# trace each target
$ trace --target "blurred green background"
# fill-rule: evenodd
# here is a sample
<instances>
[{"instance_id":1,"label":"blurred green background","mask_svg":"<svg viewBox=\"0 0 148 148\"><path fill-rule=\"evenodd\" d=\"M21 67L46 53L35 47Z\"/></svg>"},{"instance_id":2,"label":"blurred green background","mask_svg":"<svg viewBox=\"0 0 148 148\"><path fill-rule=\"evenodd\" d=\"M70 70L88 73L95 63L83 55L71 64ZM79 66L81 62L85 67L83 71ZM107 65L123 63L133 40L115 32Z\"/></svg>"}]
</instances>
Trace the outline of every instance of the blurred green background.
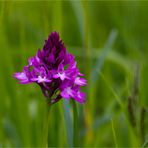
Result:
<instances>
[{"instance_id":1,"label":"blurred green background","mask_svg":"<svg viewBox=\"0 0 148 148\"><path fill-rule=\"evenodd\" d=\"M88 85L83 89L87 95L87 102L83 105L77 104L79 115L79 146L99 147L119 147L146 146L148 142L148 121L147 117L148 113L148 62L148 42L148 1L142 1L137 1L25 1L0 1L0 147L32 146L31 147L41 146L44 108L45 104L44 98L38 86L34 84L26 85L20 85L13 79L12 74L17 71L21 71L23 67L27 62L28 57L35 55L38 48L42 48L44 41L52 31L58 31L66 46L68 51L72 53L76 56L78 66L88 81ZM53 105L50 116L49 131L49 146L72 146L72 107L70 103L63 100Z\"/></svg>"}]
</instances>

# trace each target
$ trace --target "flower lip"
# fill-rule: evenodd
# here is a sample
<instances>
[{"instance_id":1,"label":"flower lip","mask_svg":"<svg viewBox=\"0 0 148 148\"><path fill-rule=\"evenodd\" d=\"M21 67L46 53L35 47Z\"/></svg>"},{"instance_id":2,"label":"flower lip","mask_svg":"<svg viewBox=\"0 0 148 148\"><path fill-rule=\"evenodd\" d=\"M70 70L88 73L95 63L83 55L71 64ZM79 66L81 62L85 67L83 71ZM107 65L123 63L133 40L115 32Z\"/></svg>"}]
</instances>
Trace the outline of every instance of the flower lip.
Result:
<instances>
[{"instance_id":1,"label":"flower lip","mask_svg":"<svg viewBox=\"0 0 148 148\"><path fill-rule=\"evenodd\" d=\"M52 81L50 80L44 76L44 77L39 76L36 78L32 78L31 81L38 81L36 82L41 83L46 82L47 83Z\"/></svg>"}]
</instances>

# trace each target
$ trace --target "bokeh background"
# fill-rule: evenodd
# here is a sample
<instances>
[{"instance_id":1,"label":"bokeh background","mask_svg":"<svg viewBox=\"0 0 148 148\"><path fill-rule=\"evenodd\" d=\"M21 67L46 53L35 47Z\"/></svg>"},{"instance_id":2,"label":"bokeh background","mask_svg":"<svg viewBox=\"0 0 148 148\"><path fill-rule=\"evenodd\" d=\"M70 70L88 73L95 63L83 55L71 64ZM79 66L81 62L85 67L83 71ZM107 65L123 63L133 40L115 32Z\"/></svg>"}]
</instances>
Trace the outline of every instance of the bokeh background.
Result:
<instances>
[{"instance_id":1,"label":"bokeh background","mask_svg":"<svg viewBox=\"0 0 148 148\"><path fill-rule=\"evenodd\" d=\"M89 85L82 90L87 93L87 101L84 105L77 104L79 115L79 146L99 147L119 147L146 146L148 142L148 117L147 119L148 111L148 57L148 1L79 1L0 1L0 147L16 147L20 146L25 147L31 146L32 147L41 146L43 119L45 104L44 98L38 86L34 84L26 85L19 85L16 80L12 78L12 74L17 71L21 71L23 67L27 62L28 57L35 55L38 48L42 48L44 41L52 31L58 31L66 46L68 51L76 55L77 63L82 73L84 73ZM49 146L72 146L73 121L72 116L72 104L63 100L52 106L50 115L49 132Z\"/></svg>"}]
</instances>

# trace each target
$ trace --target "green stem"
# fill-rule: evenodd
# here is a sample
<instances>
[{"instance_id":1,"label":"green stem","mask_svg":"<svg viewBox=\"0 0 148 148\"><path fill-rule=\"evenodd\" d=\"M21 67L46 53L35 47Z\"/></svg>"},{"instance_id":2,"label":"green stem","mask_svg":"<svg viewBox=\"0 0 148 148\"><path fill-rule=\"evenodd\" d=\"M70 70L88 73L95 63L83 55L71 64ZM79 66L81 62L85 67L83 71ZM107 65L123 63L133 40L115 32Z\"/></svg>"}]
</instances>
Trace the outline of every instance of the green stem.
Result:
<instances>
[{"instance_id":1,"label":"green stem","mask_svg":"<svg viewBox=\"0 0 148 148\"><path fill-rule=\"evenodd\" d=\"M113 120L111 118L111 123L113 135L114 141L115 143L115 147L118 148L117 140L115 130Z\"/></svg>"},{"instance_id":2,"label":"green stem","mask_svg":"<svg viewBox=\"0 0 148 148\"><path fill-rule=\"evenodd\" d=\"M78 128L78 113L76 104L74 100L72 100L73 108L73 145L74 147L78 147L78 139L79 135Z\"/></svg>"},{"instance_id":3,"label":"green stem","mask_svg":"<svg viewBox=\"0 0 148 148\"><path fill-rule=\"evenodd\" d=\"M45 108L44 118L43 129L43 133L42 137L43 135L43 140L42 147L46 147L47 148L48 146L48 132L49 118L49 114L51 106L52 105L47 104Z\"/></svg>"}]
</instances>

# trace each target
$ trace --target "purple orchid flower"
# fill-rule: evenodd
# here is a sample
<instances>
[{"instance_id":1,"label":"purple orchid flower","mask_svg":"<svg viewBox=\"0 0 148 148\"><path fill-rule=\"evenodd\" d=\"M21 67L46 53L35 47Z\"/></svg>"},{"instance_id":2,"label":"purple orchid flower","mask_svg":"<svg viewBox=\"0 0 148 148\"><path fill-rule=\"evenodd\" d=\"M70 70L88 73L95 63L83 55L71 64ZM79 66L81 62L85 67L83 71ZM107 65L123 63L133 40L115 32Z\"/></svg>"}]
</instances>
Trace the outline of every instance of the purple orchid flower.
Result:
<instances>
[{"instance_id":1,"label":"purple orchid flower","mask_svg":"<svg viewBox=\"0 0 148 148\"><path fill-rule=\"evenodd\" d=\"M80 76L84 75L80 73L76 65L75 58L72 54L67 53L66 49L64 45L57 32L52 32L49 37L48 40L45 40L45 45L44 45L42 50L39 49L37 53L34 57L29 58L28 63L28 65L24 67L23 72L18 72L14 73L14 77L22 84L26 84L35 82L36 83L40 86L42 91L48 102L48 103L52 104L58 101L62 98L69 100L71 97L75 100L80 103L84 103L85 101L85 95L84 93L80 91L80 87L86 85L87 83L85 79Z\"/></svg>"}]
</instances>

